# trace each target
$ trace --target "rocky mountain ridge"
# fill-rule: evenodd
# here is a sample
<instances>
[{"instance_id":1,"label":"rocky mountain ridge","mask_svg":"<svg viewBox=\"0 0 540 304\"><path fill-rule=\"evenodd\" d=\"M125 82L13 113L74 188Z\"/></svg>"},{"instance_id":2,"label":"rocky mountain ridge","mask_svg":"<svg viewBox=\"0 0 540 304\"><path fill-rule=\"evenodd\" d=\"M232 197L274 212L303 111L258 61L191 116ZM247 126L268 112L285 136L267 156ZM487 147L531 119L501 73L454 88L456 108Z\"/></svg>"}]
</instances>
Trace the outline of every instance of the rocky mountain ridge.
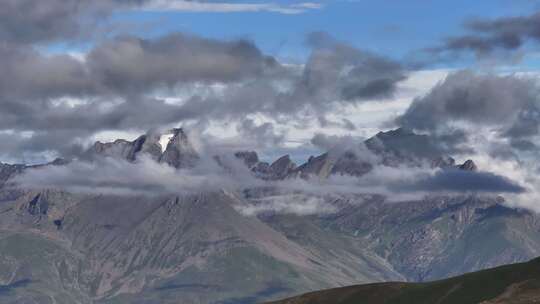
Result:
<instances>
[{"instance_id":1,"label":"rocky mountain ridge","mask_svg":"<svg viewBox=\"0 0 540 304\"><path fill-rule=\"evenodd\" d=\"M540 255L540 218L534 213L507 207L501 198L477 195L437 196L397 203L386 201L383 196L371 194L305 194L298 191L288 192L271 187L246 188L235 191L203 191L199 193L155 196L69 193L61 190L8 188L0 186L0 284L7 292L0 292L0 301L8 303L178 303L255 303L320 289L362 283L388 281L426 281L528 259ZM254 178L270 180L314 177L325 178L333 174L363 175L373 169L352 151L337 153L332 151L309 159L306 163L297 167L287 155L270 164L261 161L255 152L238 152L233 155L252 172ZM177 129L164 148L162 135L140 137L132 142L119 140L112 143L97 143L90 151L90 157L109 156L134 161L144 152L155 160L182 169L190 168L200 159L185 133ZM281 206L291 204L303 208L314 202L324 204L330 211L322 213L281 212L273 209L247 216L243 210L259 207L261 203ZM435 153L410 163L465 170L477 169L472 160L460 165L447 156ZM395 159L407 153L394 150L396 145L378 151L386 165L395 165ZM386 141L404 143L392 137L403 135L417 142L417 137L403 131L377 134L379 144ZM30 168L22 165L1 165L4 181Z\"/></svg>"},{"instance_id":2,"label":"rocky mountain ridge","mask_svg":"<svg viewBox=\"0 0 540 304\"><path fill-rule=\"evenodd\" d=\"M152 132L142 135L133 141L119 139L113 142L104 143L97 141L86 153L88 157L102 156L117 157L131 161L135 161L139 155L144 154L148 155L153 159L161 163L165 163L176 168L184 168L193 166L193 164L199 157L192 145L183 129L176 128L162 134ZM163 136L168 137L166 141L162 141ZM164 142L167 145L163 146Z\"/></svg>"},{"instance_id":3,"label":"rocky mountain ridge","mask_svg":"<svg viewBox=\"0 0 540 304\"><path fill-rule=\"evenodd\" d=\"M317 156L311 156L305 163L298 165L292 161L289 155L284 155L271 163L261 161L256 151L239 151L234 153L235 157L240 160L253 172L255 177L268 180L279 180L298 177L305 178L313 177L326 178L333 174L361 176L372 170L374 164L360 159L356 152L351 150L345 150L338 152L327 152ZM369 152L382 155L381 164L389 166L419 166L427 164L433 167L448 168L454 168L471 171L477 170L475 163L470 159L461 164L456 164L453 158L444 154L431 140L427 135L419 135L401 128L385 132L381 132L362 143L367 147ZM185 168L192 167L200 157L182 128L177 128L163 134L155 133L149 133L141 136L131 142L122 139L107 143L96 142L87 152L89 157L102 156L117 157L131 161L135 161L139 155L145 154L161 163L166 163L177 168ZM417 153L412 149L403 149L408 146L424 147L431 152ZM171 134L167 141L166 147L162 147L162 137ZM223 165L219 160L219 154L214 156L219 164Z\"/></svg>"}]
</instances>

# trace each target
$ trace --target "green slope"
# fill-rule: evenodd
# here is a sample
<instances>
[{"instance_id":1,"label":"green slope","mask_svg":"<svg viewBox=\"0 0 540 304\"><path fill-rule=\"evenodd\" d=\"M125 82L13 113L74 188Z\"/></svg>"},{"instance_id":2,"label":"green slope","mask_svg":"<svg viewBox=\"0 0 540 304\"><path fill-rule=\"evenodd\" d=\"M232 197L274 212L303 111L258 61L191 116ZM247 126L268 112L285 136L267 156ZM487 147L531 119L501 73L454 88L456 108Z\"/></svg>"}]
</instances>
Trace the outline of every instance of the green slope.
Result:
<instances>
[{"instance_id":1,"label":"green slope","mask_svg":"<svg viewBox=\"0 0 540 304\"><path fill-rule=\"evenodd\" d=\"M477 272L470 273L460 276L448 279L426 283L384 283L353 286L310 293L297 297L275 302L272 304L418 304L444 304L457 303L461 304L474 303L490 304L501 303L509 304L540 303L540 257L528 262L508 265Z\"/></svg>"}]
</instances>

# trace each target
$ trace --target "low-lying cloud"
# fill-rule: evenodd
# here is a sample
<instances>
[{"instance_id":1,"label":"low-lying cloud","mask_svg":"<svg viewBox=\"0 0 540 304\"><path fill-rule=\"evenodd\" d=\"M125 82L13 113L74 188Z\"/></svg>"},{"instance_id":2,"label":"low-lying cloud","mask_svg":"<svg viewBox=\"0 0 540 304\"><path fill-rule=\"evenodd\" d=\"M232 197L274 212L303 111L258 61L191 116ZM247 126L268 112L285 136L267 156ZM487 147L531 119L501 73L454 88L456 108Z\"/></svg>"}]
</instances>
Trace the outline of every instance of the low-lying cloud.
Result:
<instances>
[{"instance_id":1,"label":"low-lying cloud","mask_svg":"<svg viewBox=\"0 0 540 304\"><path fill-rule=\"evenodd\" d=\"M181 195L193 193L220 191L224 190L233 193L241 193L245 190L256 191L272 188L273 195L243 200L234 206L241 213L248 216L271 214L320 215L338 212L340 207L334 203L335 199L353 197L352 201L360 204L373 195L383 196L387 202L399 202L420 200L432 195L502 195L511 199L510 203L535 209L522 203L530 199L531 191L526 179L519 176L506 177L502 175L483 171L467 171L451 168L444 169L404 164L396 167L383 165L382 160L371 152L359 139L348 137L327 137L319 135L314 138L324 149L329 148L331 157L336 159L345 153L355 153L362 161L372 164L373 168L367 173L361 176L335 174L325 178L314 176L307 178L290 178L283 180L263 180L256 178L240 159L236 158L227 150L222 150L223 154L215 147L207 144L204 139L196 140L203 145L199 147L200 159L192 168L176 169L165 164L160 164L144 154L132 162L112 157L95 157L92 161L76 160L66 165L50 166L28 169L22 174L11 180L9 185L29 189L58 189L69 192L88 194L125 195ZM219 153L219 161L214 157L215 153Z\"/></svg>"},{"instance_id":2,"label":"low-lying cloud","mask_svg":"<svg viewBox=\"0 0 540 304\"><path fill-rule=\"evenodd\" d=\"M309 215L314 215L329 214L337 212L338 208L323 198L315 196L303 194L290 194L286 195L279 195L266 197L256 200L252 200L250 204L238 204L234 206L237 211L247 216L254 216L268 214L293 214L302 216Z\"/></svg>"},{"instance_id":3,"label":"low-lying cloud","mask_svg":"<svg viewBox=\"0 0 540 304\"><path fill-rule=\"evenodd\" d=\"M523 193L527 190L522 186L513 181L505 177L488 172L480 172L455 169L448 169L446 170L439 170L434 174L424 179L420 179L414 182L410 185L410 189L414 189L431 192L444 191L459 193L465 193L469 192L478 193Z\"/></svg>"},{"instance_id":4,"label":"low-lying cloud","mask_svg":"<svg viewBox=\"0 0 540 304\"><path fill-rule=\"evenodd\" d=\"M238 175L238 180L231 179L229 173L215 164L208 162L209 166L201 165L191 169L176 169L165 164L158 163L148 157L142 157L134 163L110 157L99 158L92 162L82 161L75 161L69 164L61 166L51 166L29 169L23 174L13 179L12 183L20 187L38 189L60 189L70 192L92 194L137 195L155 195L174 194L197 193L203 191L213 192L223 189L235 189L242 180ZM256 182L243 180L248 185Z\"/></svg>"}]
</instances>

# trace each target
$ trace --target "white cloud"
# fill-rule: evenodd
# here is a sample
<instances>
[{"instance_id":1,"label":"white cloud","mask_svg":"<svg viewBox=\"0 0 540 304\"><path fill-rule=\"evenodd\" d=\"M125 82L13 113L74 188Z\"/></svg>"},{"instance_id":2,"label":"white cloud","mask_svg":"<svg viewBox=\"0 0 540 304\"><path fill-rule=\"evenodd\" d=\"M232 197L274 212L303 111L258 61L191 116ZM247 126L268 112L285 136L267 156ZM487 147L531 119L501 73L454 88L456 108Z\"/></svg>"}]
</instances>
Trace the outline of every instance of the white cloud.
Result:
<instances>
[{"instance_id":1,"label":"white cloud","mask_svg":"<svg viewBox=\"0 0 540 304\"><path fill-rule=\"evenodd\" d=\"M165 164L158 163L148 157L143 156L135 163L113 158L100 158L93 162L76 161L64 166L49 166L28 170L13 180L14 184L27 188L38 188L61 189L72 192L78 193L126 195L154 195L176 193L189 193L203 191L215 191L223 189L235 189L240 184L255 185L256 180L244 180L239 172L234 180L216 164L209 161L201 161L199 165L192 169L184 169L178 170Z\"/></svg>"},{"instance_id":2,"label":"white cloud","mask_svg":"<svg viewBox=\"0 0 540 304\"><path fill-rule=\"evenodd\" d=\"M304 2L285 5L274 3L241 3L219 2L185 1L187 0L153 0L143 6L142 9L149 11L174 11L197 12L212 12L221 13L244 12L271 12L285 14L298 14L303 13L309 10L320 9L322 8L322 4L313 2Z\"/></svg>"},{"instance_id":3,"label":"white cloud","mask_svg":"<svg viewBox=\"0 0 540 304\"><path fill-rule=\"evenodd\" d=\"M279 195L267 197L254 201L248 205L235 205L234 208L239 212L247 216L255 216L260 214L269 213L288 214L305 215L328 214L337 212L337 207L332 205L324 200L323 198L301 194L289 194L287 195Z\"/></svg>"}]
</instances>

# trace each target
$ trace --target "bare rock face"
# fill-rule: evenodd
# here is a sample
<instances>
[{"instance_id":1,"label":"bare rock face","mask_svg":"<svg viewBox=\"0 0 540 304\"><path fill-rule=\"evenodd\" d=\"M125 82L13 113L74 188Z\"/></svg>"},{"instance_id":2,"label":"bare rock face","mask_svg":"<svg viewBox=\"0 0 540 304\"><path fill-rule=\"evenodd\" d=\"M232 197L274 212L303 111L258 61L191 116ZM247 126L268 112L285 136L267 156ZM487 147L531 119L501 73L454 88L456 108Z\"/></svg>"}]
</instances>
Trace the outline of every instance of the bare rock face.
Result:
<instances>
[{"instance_id":1,"label":"bare rock face","mask_svg":"<svg viewBox=\"0 0 540 304\"><path fill-rule=\"evenodd\" d=\"M341 155L336 161L332 169L332 174L348 175L353 176L361 176L367 173L373 169L373 165L364 161L360 160L358 156L354 153L350 151L347 151Z\"/></svg>"},{"instance_id":2,"label":"bare rock face","mask_svg":"<svg viewBox=\"0 0 540 304\"><path fill-rule=\"evenodd\" d=\"M165 150L161 156L159 160L162 163L166 163L176 168L183 168L192 167L199 158L197 153L183 130L179 128L172 130L172 137L169 141Z\"/></svg>"},{"instance_id":3,"label":"bare rock face","mask_svg":"<svg viewBox=\"0 0 540 304\"><path fill-rule=\"evenodd\" d=\"M161 156L162 152L162 148L159 141L160 141L161 136L157 133L152 132L148 134L143 135L136 140L138 148L139 153L144 153L150 156L154 160L158 161Z\"/></svg>"},{"instance_id":4,"label":"bare rock face","mask_svg":"<svg viewBox=\"0 0 540 304\"><path fill-rule=\"evenodd\" d=\"M4 183L10 178L16 174L22 172L26 166L22 165L12 165L0 163L0 189Z\"/></svg>"},{"instance_id":5,"label":"bare rock face","mask_svg":"<svg viewBox=\"0 0 540 304\"><path fill-rule=\"evenodd\" d=\"M292 175L296 177L308 178L312 177L327 178L331 173L334 161L330 157L328 153L326 153L316 157L310 157L307 162L303 164L297 168L293 171Z\"/></svg>"},{"instance_id":6,"label":"bare rock face","mask_svg":"<svg viewBox=\"0 0 540 304\"><path fill-rule=\"evenodd\" d=\"M176 168L183 168L192 167L199 157L193 146L182 129L176 128L165 134L170 136L166 138L165 142L161 142L163 134L155 133L149 133L141 136L131 142L126 140L121 139L108 143L97 142L87 151L87 155L91 157L102 156L124 159L131 162L136 160L141 155L146 155L159 162L168 164Z\"/></svg>"},{"instance_id":7,"label":"bare rock face","mask_svg":"<svg viewBox=\"0 0 540 304\"><path fill-rule=\"evenodd\" d=\"M280 158L274 162L270 165L270 169L271 173L275 179L282 179L286 177L296 168L296 164L291 160L289 155L285 155Z\"/></svg>"},{"instance_id":8,"label":"bare rock face","mask_svg":"<svg viewBox=\"0 0 540 304\"><path fill-rule=\"evenodd\" d=\"M361 176L372 170L374 164L368 162L351 150L338 152L328 152L315 157L311 157L307 162L299 166L294 163L288 155L284 155L271 164L261 161L255 151L241 151L234 153L235 157L243 161L247 168L253 172L255 177L267 180L278 180L297 177L306 178L327 178L331 175L337 174L342 175ZM193 167L200 158L190 141L186 133L181 129L177 128L163 134L151 133L141 136L132 142L124 140L117 140L111 143L104 143L98 142L90 149L89 154L122 158L131 161L135 161L139 155L144 154L161 163L165 163L176 168L186 168ZM429 163L432 167L447 168L456 168L455 160L444 154L428 135L419 135L404 129L397 129L392 131L382 132L364 142L368 149L381 157L383 166L419 166ZM464 170L477 170L474 162L468 161L457 167ZM219 157L215 158L219 162Z\"/></svg>"},{"instance_id":9,"label":"bare rock face","mask_svg":"<svg viewBox=\"0 0 540 304\"><path fill-rule=\"evenodd\" d=\"M297 165L291 160L289 155L282 156L271 164L264 162L260 161L258 156L256 152L252 151L239 151L234 154L235 157L242 160L247 167L252 171L255 177L260 178L266 180L278 180L283 179L287 177L293 172Z\"/></svg>"},{"instance_id":10,"label":"bare rock face","mask_svg":"<svg viewBox=\"0 0 540 304\"><path fill-rule=\"evenodd\" d=\"M88 153L92 156L96 155L110 157L125 159L129 161L134 161L136 153L138 152L136 144L134 144L138 141L130 142L126 140L120 139L113 142L105 143L100 142L96 142L91 148Z\"/></svg>"},{"instance_id":11,"label":"bare rock face","mask_svg":"<svg viewBox=\"0 0 540 304\"><path fill-rule=\"evenodd\" d=\"M458 166L459 169L469 171L477 171L478 169L475 163L471 160L467 160L467 161L462 164L463 165Z\"/></svg>"},{"instance_id":12,"label":"bare rock face","mask_svg":"<svg viewBox=\"0 0 540 304\"><path fill-rule=\"evenodd\" d=\"M264 179L267 179L272 176L272 172L270 168L270 164L269 164L266 162L258 162L252 169L252 170L255 174L256 177Z\"/></svg>"},{"instance_id":13,"label":"bare rock face","mask_svg":"<svg viewBox=\"0 0 540 304\"><path fill-rule=\"evenodd\" d=\"M453 168L456 166L453 158L447 155L443 151L432 138L427 135L420 135L406 129L401 128L386 132L380 132L376 135L363 142L370 152L380 156L382 165L395 167L404 166L422 166L427 164L433 167L444 168ZM315 157L310 157L308 161L294 169L286 177L295 177L308 178L313 177L324 178L336 174L340 175L361 176L371 171L376 164L371 163L362 159L355 151L349 150L336 153L335 151L325 153ZM474 163L467 162L462 169L470 168L475 168Z\"/></svg>"},{"instance_id":14,"label":"bare rock face","mask_svg":"<svg viewBox=\"0 0 540 304\"><path fill-rule=\"evenodd\" d=\"M234 154L235 157L244 161L245 165L250 169L253 169L259 162L259 158L256 152L254 151L239 151Z\"/></svg>"},{"instance_id":15,"label":"bare rock face","mask_svg":"<svg viewBox=\"0 0 540 304\"><path fill-rule=\"evenodd\" d=\"M316 157L310 157L306 163L291 171L290 176L298 176L304 178L316 177L321 178L326 178L332 175L340 175L361 176L369 172L373 167L373 165L360 159L353 151L346 151L337 155L332 155L328 152Z\"/></svg>"},{"instance_id":16,"label":"bare rock face","mask_svg":"<svg viewBox=\"0 0 540 304\"><path fill-rule=\"evenodd\" d=\"M439 165L445 166L451 161L444 151L433 138L427 135L416 134L413 131L402 128L385 132L380 132L373 137L365 141L367 148L382 157L384 164L389 166L412 165L420 165L424 163L441 162Z\"/></svg>"},{"instance_id":17,"label":"bare rock face","mask_svg":"<svg viewBox=\"0 0 540 304\"><path fill-rule=\"evenodd\" d=\"M455 166L455 161L452 157L448 157L442 156L433 160L431 164L432 168L447 168Z\"/></svg>"}]
</instances>

